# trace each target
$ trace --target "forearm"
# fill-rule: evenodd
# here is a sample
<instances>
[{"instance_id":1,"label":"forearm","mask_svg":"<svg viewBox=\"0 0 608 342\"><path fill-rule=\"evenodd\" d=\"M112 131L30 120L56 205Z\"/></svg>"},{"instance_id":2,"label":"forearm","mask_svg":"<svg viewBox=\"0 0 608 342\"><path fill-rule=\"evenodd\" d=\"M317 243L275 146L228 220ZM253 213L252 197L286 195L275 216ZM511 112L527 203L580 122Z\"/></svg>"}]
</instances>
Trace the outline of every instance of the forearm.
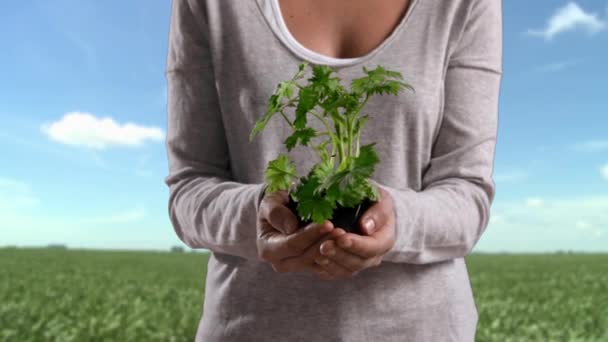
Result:
<instances>
[{"instance_id":1,"label":"forearm","mask_svg":"<svg viewBox=\"0 0 608 342\"><path fill-rule=\"evenodd\" d=\"M256 223L258 208L265 184L243 184L215 177L192 176L181 179L177 176L167 177L167 181L170 185L169 212L174 229L179 238L187 245L192 248L205 248L215 252L234 255L248 259L258 260L256 244Z\"/></svg>"},{"instance_id":2,"label":"forearm","mask_svg":"<svg viewBox=\"0 0 608 342\"><path fill-rule=\"evenodd\" d=\"M441 261L465 256L470 252L484 231L489 220L490 203L492 199L488 197L488 193L494 193L491 187L484 189L466 180L453 178L419 192L409 189L398 189L381 185L393 198L395 219L395 245L384 257L384 261L421 264Z\"/></svg>"}]
</instances>

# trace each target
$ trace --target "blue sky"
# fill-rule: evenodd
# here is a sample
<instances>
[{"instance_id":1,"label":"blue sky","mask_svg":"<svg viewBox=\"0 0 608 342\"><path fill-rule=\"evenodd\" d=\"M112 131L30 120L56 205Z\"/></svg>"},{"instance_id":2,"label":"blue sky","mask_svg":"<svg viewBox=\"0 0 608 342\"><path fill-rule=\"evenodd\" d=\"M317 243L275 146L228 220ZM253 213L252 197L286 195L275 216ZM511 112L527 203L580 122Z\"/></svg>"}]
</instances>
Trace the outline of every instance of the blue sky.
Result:
<instances>
[{"instance_id":1,"label":"blue sky","mask_svg":"<svg viewBox=\"0 0 608 342\"><path fill-rule=\"evenodd\" d=\"M3 157L0 172L0 245L36 246L62 242L71 247L103 248L162 249L181 244L172 229L167 212L168 187L162 182L168 171L164 141L166 129L166 80L164 76L170 1L25 0L3 4L0 13L0 40L3 46L0 61L4 82L0 83L0 153ZM504 71L500 102L499 127L494 176L498 186L490 224L476 247L475 251L548 251L561 249L608 251L608 94L606 84L608 76L608 1L593 0L572 2L543 0L534 2L504 1Z\"/></svg>"}]
</instances>

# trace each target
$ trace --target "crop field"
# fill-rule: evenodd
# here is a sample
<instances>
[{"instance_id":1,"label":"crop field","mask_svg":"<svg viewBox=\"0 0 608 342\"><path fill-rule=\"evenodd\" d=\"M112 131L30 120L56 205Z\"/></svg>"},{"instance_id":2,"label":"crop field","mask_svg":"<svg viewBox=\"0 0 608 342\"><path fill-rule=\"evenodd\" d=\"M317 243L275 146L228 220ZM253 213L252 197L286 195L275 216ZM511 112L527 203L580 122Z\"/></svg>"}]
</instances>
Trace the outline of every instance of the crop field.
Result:
<instances>
[{"instance_id":1,"label":"crop field","mask_svg":"<svg viewBox=\"0 0 608 342\"><path fill-rule=\"evenodd\" d=\"M139 252L50 249L26 249L0 248L0 341L192 341L202 310L207 255L202 253ZM608 254L550 254L538 255L474 254L466 258L480 318L477 335L477 341L608 341Z\"/></svg>"}]
</instances>

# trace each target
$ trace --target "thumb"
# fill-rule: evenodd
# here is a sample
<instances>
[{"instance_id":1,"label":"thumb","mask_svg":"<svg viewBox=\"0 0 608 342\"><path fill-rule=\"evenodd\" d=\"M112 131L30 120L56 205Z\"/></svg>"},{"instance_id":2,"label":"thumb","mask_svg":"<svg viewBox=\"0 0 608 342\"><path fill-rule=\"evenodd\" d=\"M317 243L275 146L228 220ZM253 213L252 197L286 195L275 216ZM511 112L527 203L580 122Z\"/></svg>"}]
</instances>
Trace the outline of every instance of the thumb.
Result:
<instances>
[{"instance_id":1,"label":"thumb","mask_svg":"<svg viewBox=\"0 0 608 342\"><path fill-rule=\"evenodd\" d=\"M392 209L392 200L384 190L380 189L381 196L379 200L372 205L364 214L361 218L359 223L361 228L365 235L371 235L386 224L389 218L389 214Z\"/></svg>"},{"instance_id":2,"label":"thumb","mask_svg":"<svg viewBox=\"0 0 608 342\"><path fill-rule=\"evenodd\" d=\"M283 205L276 205L271 208L267 219L270 225L275 229L280 231L284 234L288 235L294 233L298 228L298 221L296 216L290 209Z\"/></svg>"},{"instance_id":3,"label":"thumb","mask_svg":"<svg viewBox=\"0 0 608 342\"><path fill-rule=\"evenodd\" d=\"M262 215L273 228L285 234L291 234L298 229L298 220L296 216L286 205L288 202L287 192L282 191L272 193L267 196L264 210Z\"/></svg>"},{"instance_id":4,"label":"thumb","mask_svg":"<svg viewBox=\"0 0 608 342\"><path fill-rule=\"evenodd\" d=\"M377 227L378 217L378 210L374 210L373 206L365 214L360 220L360 224L362 232L366 235L372 235L374 231L375 231Z\"/></svg>"}]
</instances>

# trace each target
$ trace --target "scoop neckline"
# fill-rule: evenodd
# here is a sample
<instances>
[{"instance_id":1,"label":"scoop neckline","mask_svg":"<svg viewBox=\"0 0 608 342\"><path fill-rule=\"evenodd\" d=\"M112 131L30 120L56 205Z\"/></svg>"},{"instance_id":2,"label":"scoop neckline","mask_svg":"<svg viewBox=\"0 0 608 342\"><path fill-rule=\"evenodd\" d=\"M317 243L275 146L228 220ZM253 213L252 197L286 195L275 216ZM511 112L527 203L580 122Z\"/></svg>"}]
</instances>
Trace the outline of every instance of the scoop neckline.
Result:
<instances>
[{"instance_id":1,"label":"scoop neckline","mask_svg":"<svg viewBox=\"0 0 608 342\"><path fill-rule=\"evenodd\" d=\"M403 32L416 8L418 0L410 0L409 8L397 25L388 36L382 42L369 52L361 56L348 58L339 58L328 56L312 50L302 45L291 33L287 27L282 14L280 11L280 6L277 0L256 0L258 13L266 24L267 28L272 32L276 39L280 41L282 46L303 61L313 64L320 64L338 68L350 67L362 64L389 47L394 40ZM269 5L274 7L276 2L276 9L279 9L279 25L284 26L285 32L296 45L301 49L307 51L308 54L317 56L325 61L318 61L312 60L300 50L295 48L283 39L285 39L269 22L270 18L267 18L262 7L262 1L270 1Z\"/></svg>"},{"instance_id":2,"label":"scoop neckline","mask_svg":"<svg viewBox=\"0 0 608 342\"><path fill-rule=\"evenodd\" d=\"M293 36L286 23L282 13L279 0L269 0L273 11L278 20L278 24L285 35L283 38L287 39L291 43L290 48L295 48L299 50L298 53L309 60L309 62L322 63L331 63L335 65L342 65L354 62L364 57L364 56L345 58L334 57L325 55L308 48L302 44ZM316 59L314 62L310 57L312 57Z\"/></svg>"}]
</instances>

